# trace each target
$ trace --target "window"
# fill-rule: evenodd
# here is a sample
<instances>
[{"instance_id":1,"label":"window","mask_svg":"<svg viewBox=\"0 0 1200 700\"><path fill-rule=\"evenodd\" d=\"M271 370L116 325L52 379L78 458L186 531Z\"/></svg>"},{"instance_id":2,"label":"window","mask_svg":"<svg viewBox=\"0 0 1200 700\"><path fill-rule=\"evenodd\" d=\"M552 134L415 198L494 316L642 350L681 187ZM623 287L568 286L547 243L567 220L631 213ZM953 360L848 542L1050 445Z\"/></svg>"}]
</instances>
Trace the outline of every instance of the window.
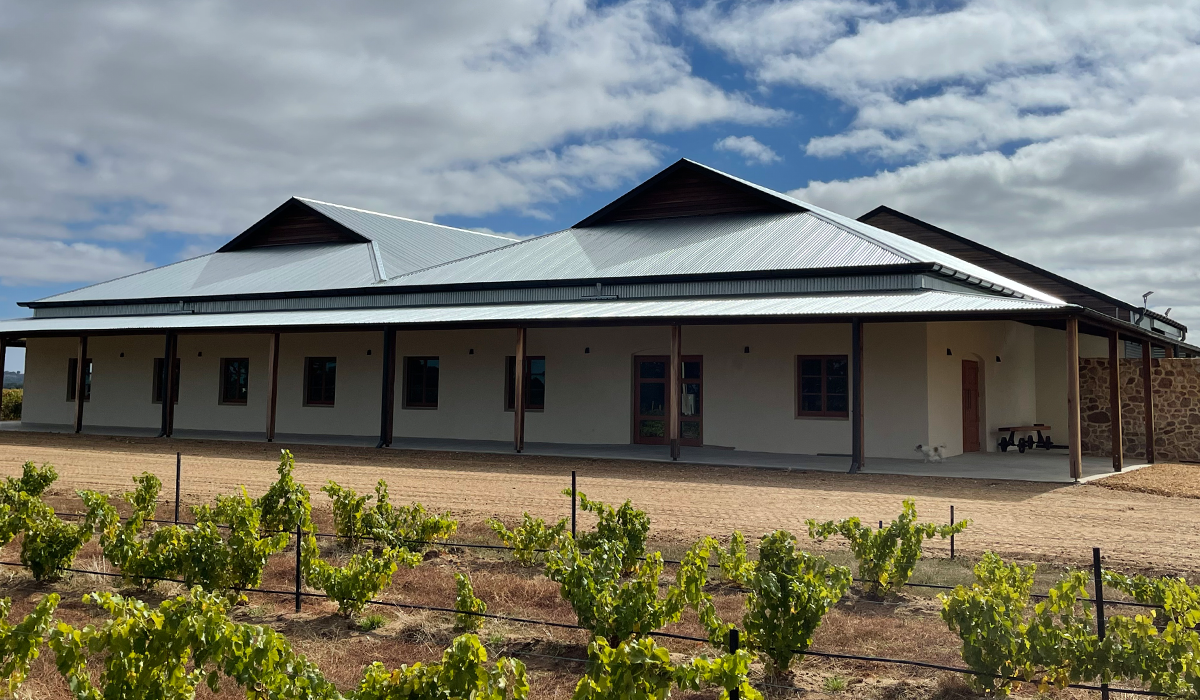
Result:
<instances>
[{"instance_id":1,"label":"window","mask_svg":"<svg viewBox=\"0 0 1200 700\"><path fill-rule=\"evenodd\" d=\"M305 358L305 406L333 406L335 398L336 370L336 357L330 357Z\"/></svg>"},{"instance_id":2,"label":"window","mask_svg":"<svg viewBox=\"0 0 1200 700\"><path fill-rule=\"evenodd\" d=\"M801 356L797 358L798 398L797 415L807 417L849 417L849 379L848 372L849 364L846 355L830 355L828 356Z\"/></svg>"},{"instance_id":3,"label":"window","mask_svg":"<svg viewBox=\"0 0 1200 700\"><path fill-rule=\"evenodd\" d=\"M221 374L220 403L230 405L246 405L248 398L248 372L249 362L248 358L221 358Z\"/></svg>"},{"instance_id":4,"label":"window","mask_svg":"<svg viewBox=\"0 0 1200 700\"><path fill-rule=\"evenodd\" d=\"M525 410L543 410L545 397L545 356L526 356L525 361ZM506 380L506 409L513 410L515 403L515 357L510 355L507 359Z\"/></svg>"},{"instance_id":5,"label":"window","mask_svg":"<svg viewBox=\"0 0 1200 700\"><path fill-rule=\"evenodd\" d=\"M438 408L439 363L439 357L406 357L405 362L404 391L404 408Z\"/></svg>"},{"instance_id":6,"label":"window","mask_svg":"<svg viewBox=\"0 0 1200 700\"><path fill-rule=\"evenodd\" d=\"M68 359L67 378L67 401L75 401L76 397L76 386L78 362L78 358L74 357ZM90 391L92 368L92 359L88 357L85 361L84 382L84 390L83 401L90 401Z\"/></svg>"},{"instance_id":7,"label":"window","mask_svg":"<svg viewBox=\"0 0 1200 700\"><path fill-rule=\"evenodd\" d=\"M161 404L163 401L163 367L165 362L165 358L154 358L152 389L152 402ZM180 373L180 360L177 356L174 360L172 381L173 403L177 405L179 401Z\"/></svg>"}]
</instances>

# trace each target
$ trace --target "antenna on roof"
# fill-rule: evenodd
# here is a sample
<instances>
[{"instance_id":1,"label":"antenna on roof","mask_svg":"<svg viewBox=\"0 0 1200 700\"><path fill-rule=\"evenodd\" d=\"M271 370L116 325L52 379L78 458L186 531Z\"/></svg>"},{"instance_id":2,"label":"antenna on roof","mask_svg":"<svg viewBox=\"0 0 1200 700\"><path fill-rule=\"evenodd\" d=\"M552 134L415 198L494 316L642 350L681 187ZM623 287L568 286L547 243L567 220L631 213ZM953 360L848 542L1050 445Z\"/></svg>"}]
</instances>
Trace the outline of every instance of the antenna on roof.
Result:
<instances>
[{"instance_id":1,"label":"antenna on roof","mask_svg":"<svg viewBox=\"0 0 1200 700\"><path fill-rule=\"evenodd\" d=\"M1163 316L1165 317L1169 317L1169 315L1173 307L1168 307L1164 313L1163 311Z\"/></svg>"},{"instance_id":2,"label":"antenna on roof","mask_svg":"<svg viewBox=\"0 0 1200 700\"><path fill-rule=\"evenodd\" d=\"M1151 291L1148 291L1142 295L1143 301L1143 308L1148 308L1148 298L1155 292Z\"/></svg>"}]
</instances>

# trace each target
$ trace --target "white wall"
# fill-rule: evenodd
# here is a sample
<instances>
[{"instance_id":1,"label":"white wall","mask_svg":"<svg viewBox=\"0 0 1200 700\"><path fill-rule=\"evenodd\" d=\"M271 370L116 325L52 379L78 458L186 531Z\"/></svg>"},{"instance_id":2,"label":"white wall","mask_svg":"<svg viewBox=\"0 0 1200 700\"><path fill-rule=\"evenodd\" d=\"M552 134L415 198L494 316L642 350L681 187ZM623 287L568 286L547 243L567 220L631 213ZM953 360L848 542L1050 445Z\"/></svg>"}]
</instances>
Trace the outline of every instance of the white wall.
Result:
<instances>
[{"instance_id":1,"label":"white wall","mask_svg":"<svg viewBox=\"0 0 1200 700\"><path fill-rule=\"evenodd\" d=\"M60 424L72 424L74 420L74 402L67 402L67 374L69 357L76 357L78 340L74 338L36 338L27 340L26 368L21 421L31 423ZM90 401L85 404L85 421L88 406Z\"/></svg>"},{"instance_id":2,"label":"white wall","mask_svg":"<svg viewBox=\"0 0 1200 700\"><path fill-rule=\"evenodd\" d=\"M946 455L962 454L963 444L962 407L962 360L974 360L980 362L981 449L994 452L999 435L997 428L1004 425L1032 423L1037 411L1035 328L1021 323L1006 321L982 322L940 322L928 324L928 391L930 430L930 445L946 445Z\"/></svg>"},{"instance_id":3,"label":"white wall","mask_svg":"<svg viewBox=\"0 0 1200 700\"><path fill-rule=\"evenodd\" d=\"M867 457L891 457L909 459L916 457L915 446L929 444L930 403L928 394L927 329L925 323L864 324L864 418Z\"/></svg>"},{"instance_id":4,"label":"white wall","mask_svg":"<svg viewBox=\"0 0 1200 700\"><path fill-rule=\"evenodd\" d=\"M993 450L1000 424L1040 421L1065 428L1065 349L1062 332L1010 322L867 323L864 332L867 456L913 458L915 444L946 444L949 455L961 452L961 363L964 358L980 361L985 450ZM683 353L704 356L704 443L764 452L848 454L851 423L845 419L796 418L795 357L802 354L850 354L849 324L684 326ZM515 354L516 330L401 331L397 334L396 436L505 440L512 439L512 413L504 408L505 357ZM625 445L632 441L633 357L669 353L668 327L529 329L528 354L546 356L546 410L527 413L527 441ZM373 332L286 334L281 335L277 432L372 436L378 433L383 333ZM181 385L175 428L257 433L265 429L268 336L235 334L180 337ZM92 399L85 408L85 425L158 427L162 406L151 401L153 359L162 354L162 336L93 337L88 346L94 365ZM75 338L29 340L24 417L28 422L71 424L74 403L66 401L66 366L76 349ZM439 408L433 410L403 408L403 357L436 356L440 358ZM334 407L303 406L304 357L338 357L337 393ZM249 402L246 406L219 406L219 364L222 357L250 358ZM1104 339L1081 336L1084 356L1105 354Z\"/></svg>"},{"instance_id":5,"label":"white wall","mask_svg":"<svg viewBox=\"0 0 1200 700\"><path fill-rule=\"evenodd\" d=\"M318 435L347 435L366 436L379 434L381 393L383 332L289 333L281 335L276 427L277 433L304 433ZM308 357L337 357L335 402L333 406L304 406L304 360ZM260 431L265 424L265 409L259 408L258 424L249 429ZM265 352L268 343L264 337L262 346Z\"/></svg>"}]
</instances>

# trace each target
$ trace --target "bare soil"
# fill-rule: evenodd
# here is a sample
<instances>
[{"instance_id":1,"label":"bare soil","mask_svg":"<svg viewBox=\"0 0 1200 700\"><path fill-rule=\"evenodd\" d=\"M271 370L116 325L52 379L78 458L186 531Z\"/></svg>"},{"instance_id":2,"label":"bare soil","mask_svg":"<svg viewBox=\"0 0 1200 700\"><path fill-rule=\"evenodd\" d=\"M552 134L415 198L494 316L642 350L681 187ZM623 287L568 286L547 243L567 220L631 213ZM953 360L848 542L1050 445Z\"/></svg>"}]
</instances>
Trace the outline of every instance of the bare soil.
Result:
<instances>
[{"instance_id":1,"label":"bare soil","mask_svg":"<svg viewBox=\"0 0 1200 700\"><path fill-rule=\"evenodd\" d=\"M754 536L780 528L803 534L805 518L828 519L857 516L869 521L893 519L905 498L913 498L923 518L945 521L953 504L958 518L974 522L956 541L957 551L973 558L988 550L1007 557L1066 565L1090 565L1092 547L1101 547L1105 561L1115 568L1149 573L1200 574L1200 499L1182 496L1200 492L1200 466L1160 465L1082 485L1063 485L1026 482L797 471L530 456L254 443L29 433L0 433L0 475L18 474L24 460L53 463L61 474L50 495L67 496L80 487L114 493L131 489L133 476L148 470L163 479L165 496L173 496L176 451L183 454L182 498L185 504L206 502L243 484L252 496L262 493L273 481L280 447L291 448L297 457L297 477L308 485L319 508L328 501L317 490L329 480L368 492L380 478L388 482L393 502L420 501L433 510L449 510L463 522L481 524L487 517L518 518L523 511L552 520L569 515L569 500L560 495L576 469L579 489L591 497L619 502L628 498L651 515L656 542L667 552L680 551L702 535L728 535L734 528ZM930 556L946 556L949 543L936 540L926 544Z\"/></svg>"}]
</instances>

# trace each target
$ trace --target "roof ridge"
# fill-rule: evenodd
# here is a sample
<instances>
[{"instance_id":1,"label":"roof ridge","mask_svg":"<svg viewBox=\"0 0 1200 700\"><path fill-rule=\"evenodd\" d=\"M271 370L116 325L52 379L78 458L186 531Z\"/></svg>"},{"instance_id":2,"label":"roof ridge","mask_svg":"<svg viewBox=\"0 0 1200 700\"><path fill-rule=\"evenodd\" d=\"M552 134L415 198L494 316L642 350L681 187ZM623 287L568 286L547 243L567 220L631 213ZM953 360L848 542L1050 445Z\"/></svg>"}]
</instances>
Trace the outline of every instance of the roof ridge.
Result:
<instances>
[{"instance_id":1,"label":"roof ridge","mask_svg":"<svg viewBox=\"0 0 1200 700\"><path fill-rule=\"evenodd\" d=\"M547 238L574 230L572 227L549 233L533 235L527 238L516 240L507 245L476 253L427 267L415 270L390 278L378 284L386 284L405 277L432 270L493 253L508 250L516 246L538 240L543 240Z\"/></svg>"},{"instance_id":2,"label":"roof ridge","mask_svg":"<svg viewBox=\"0 0 1200 700\"><path fill-rule=\"evenodd\" d=\"M298 200L362 213L432 226L488 237L497 238L505 240L514 240L506 236L492 233L488 233L430 222L354 207L305 197L293 196Z\"/></svg>"}]
</instances>

